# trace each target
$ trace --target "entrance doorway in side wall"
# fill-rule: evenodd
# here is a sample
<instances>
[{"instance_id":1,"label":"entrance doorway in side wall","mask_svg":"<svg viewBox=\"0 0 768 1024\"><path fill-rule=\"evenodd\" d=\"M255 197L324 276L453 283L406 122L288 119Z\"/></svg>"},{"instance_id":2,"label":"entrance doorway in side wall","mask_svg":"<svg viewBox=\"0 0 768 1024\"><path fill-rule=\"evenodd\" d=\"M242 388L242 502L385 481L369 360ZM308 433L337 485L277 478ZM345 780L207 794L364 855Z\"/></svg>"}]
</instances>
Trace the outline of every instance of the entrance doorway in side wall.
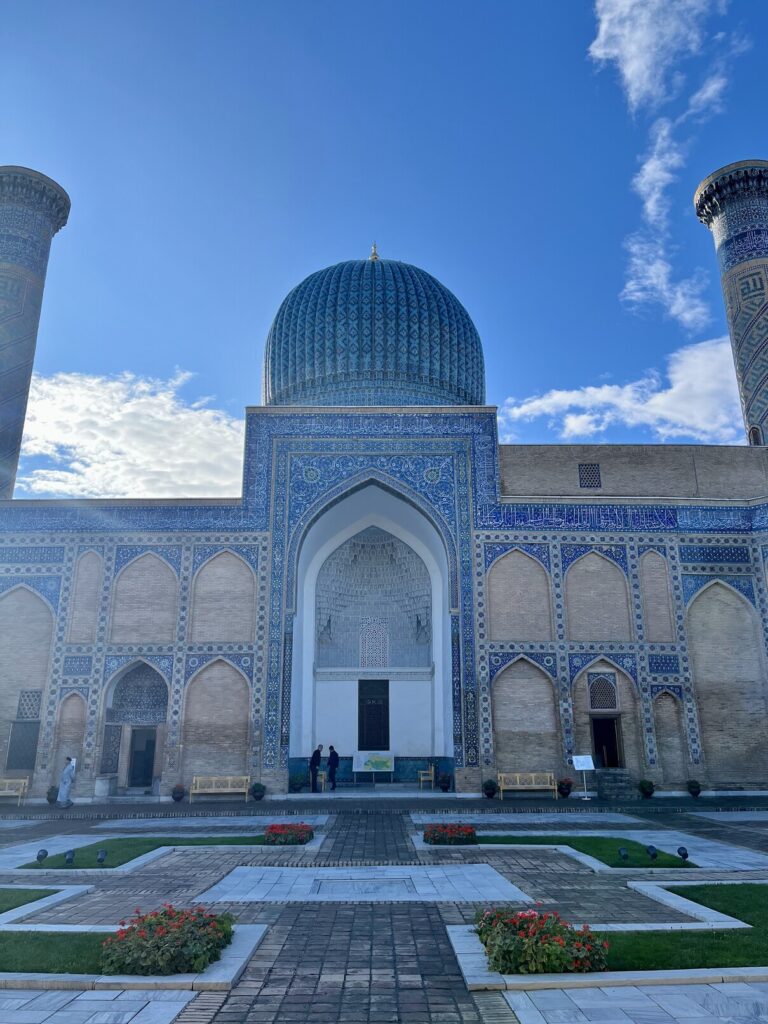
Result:
<instances>
[{"instance_id":1,"label":"entrance doorway in side wall","mask_svg":"<svg viewBox=\"0 0 768 1024\"><path fill-rule=\"evenodd\" d=\"M591 722L594 758L596 767L609 768L620 768L624 767L621 737L620 717L616 716L612 717L603 716L599 717L592 717Z\"/></svg>"},{"instance_id":2,"label":"entrance doorway in side wall","mask_svg":"<svg viewBox=\"0 0 768 1024\"><path fill-rule=\"evenodd\" d=\"M389 680L360 680L358 692L358 750L365 751L389 750L390 735L389 722Z\"/></svg>"},{"instance_id":3,"label":"entrance doorway in side wall","mask_svg":"<svg viewBox=\"0 0 768 1024\"><path fill-rule=\"evenodd\" d=\"M133 728L131 736L129 771L129 786L139 788L150 788L152 784L156 743L156 728Z\"/></svg>"}]
</instances>

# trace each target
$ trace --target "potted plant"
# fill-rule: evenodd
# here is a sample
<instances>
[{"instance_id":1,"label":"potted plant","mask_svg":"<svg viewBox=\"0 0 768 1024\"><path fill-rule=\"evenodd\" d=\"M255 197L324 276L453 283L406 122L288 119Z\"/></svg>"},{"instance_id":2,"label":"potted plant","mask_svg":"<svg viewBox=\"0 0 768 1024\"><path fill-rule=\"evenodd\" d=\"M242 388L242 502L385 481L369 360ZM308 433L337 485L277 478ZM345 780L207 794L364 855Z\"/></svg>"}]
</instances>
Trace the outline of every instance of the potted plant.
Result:
<instances>
[{"instance_id":1,"label":"potted plant","mask_svg":"<svg viewBox=\"0 0 768 1024\"><path fill-rule=\"evenodd\" d=\"M182 801L186 794L186 790L183 784L175 784L171 791L171 796L173 801L178 803Z\"/></svg>"},{"instance_id":2,"label":"potted plant","mask_svg":"<svg viewBox=\"0 0 768 1024\"><path fill-rule=\"evenodd\" d=\"M569 777L565 777L557 781L557 791L560 797L567 798L570 796L573 786L573 780Z\"/></svg>"},{"instance_id":3,"label":"potted plant","mask_svg":"<svg viewBox=\"0 0 768 1024\"><path fill-rule=\"evenodd\" d=\"M687 789L690 795L694 798L699 798L702 788L702 787L699 781L694 779L689 779L687 782Z\"/></svg>"},{"instance_id":4,"label":"potted plant","mask_svg":"<svg viewBox=\"0 0 768 1024\"><path fill-rule=\"evenodd\" d=\"M50 785L47 790L46 795L47 802L51 805L56 804L58 797L58 787L54 785Z\"/></svg>"},{"instance_id":5,"label":"potted plant","mask_svg":"<svg viewBox=\"0 0 768 1024\"><path fill-rule=\"evenodd\" d=\"M638 784L638 788L641 794L644 799L649 799L653 796L655 789L655 785L651 780L645 779L641 779Z\"/></svg>"},{"instance_id":6,"label":"potted plant","mask_svg":"<svg viewBox=\"0 0 768 1024\"><path fill-rule=\"evenodd\" d=\"M486 798L493 799L498 791L498 787L497 783L493 778L488 778L482 784L482 789Z\"/></svg>"},{"instance_id":7,"label":"potted plant","mask_svg":"<svg viewBox=\"0 0 768 1024\"><path fill-rule=\"evenodd\" d=\"M300 774L294 774L289 776L288 785L289 792L294 793L300 793L305 783L305 777Z\"/></svg>"},{"instance_id":8,"label":"potted plant","mask_svg":"<svg viewBox=\"0 0 768 1024\"><path fill-rule=\"evenodd\" d=\"M254 782L251 786L249 791L251 796L254 800L262 800L266 792L266 786L259 782Z\"/></svg>"},{"instance_id":9,"label":"potted plant","mask_svg":"<svg viewBox=\"0 0 768 1024\"><path fill-rule=\"evenodd\" d=\"M442 792L447 792L450 790L452 779L450 774L443 772L438 775L438 784Z\"/></svg>"}]
</instances>

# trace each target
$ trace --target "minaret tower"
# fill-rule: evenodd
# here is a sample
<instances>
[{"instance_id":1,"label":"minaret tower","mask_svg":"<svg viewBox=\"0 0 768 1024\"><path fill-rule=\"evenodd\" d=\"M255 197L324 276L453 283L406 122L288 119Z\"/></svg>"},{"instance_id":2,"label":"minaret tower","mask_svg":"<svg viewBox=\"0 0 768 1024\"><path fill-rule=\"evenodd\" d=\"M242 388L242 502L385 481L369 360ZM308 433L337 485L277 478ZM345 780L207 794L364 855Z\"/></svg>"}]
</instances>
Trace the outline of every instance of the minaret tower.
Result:
<instances>
[{"instance_id":1,"label":"minaret tower","mask_svg":"<svg viewBox=\"0 0 768 1024\"><path fill-rule=\"evenodd\" d=\"M768 444L768 160L746 160L727 165L707 177L696 190L694 201L697 216L712 232L717 253L747 437L750 445Z\"/></svg>"},{"instance_id":2,"label":"minaret tower","mask_svg":"<svg viewBox=\"0 0 768 1024\"><path fill-rule=\"evenodd\" d=\"M39 172L17 166L0 166L0 500L11 498L15 481L34 357L44 285L52 236L67 223L70 206L69 196L57 183Z\"/></svg>"}]
</instances>

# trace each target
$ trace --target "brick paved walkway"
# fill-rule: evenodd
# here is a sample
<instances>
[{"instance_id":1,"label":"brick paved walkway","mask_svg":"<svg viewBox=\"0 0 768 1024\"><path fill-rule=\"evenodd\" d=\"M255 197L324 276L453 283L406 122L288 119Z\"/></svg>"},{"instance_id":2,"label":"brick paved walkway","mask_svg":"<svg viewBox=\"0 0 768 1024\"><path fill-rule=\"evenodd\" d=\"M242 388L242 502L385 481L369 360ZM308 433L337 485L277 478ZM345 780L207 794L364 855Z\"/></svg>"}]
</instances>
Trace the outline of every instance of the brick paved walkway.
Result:
<instances>
[{"instance_id":1,"label":"brick paved walkway","mask_svg":"<svg viewBox=\"0 0 768 1024\"><path fill-rule=\"evenodd\" d=\"M178 1024L386 1024L464 1024L515 1024L513 1009L501 993L468 993L446 936L446 924L470 923L478 906L448 899L438 902L217 903L217 909L231 909L242 923L266 923L271 927L235 989L230 994L203 994L181 1011ZM504 878L546 906L579 923L588 920L634 922L686 920L683 916L625 887L633 872L598 875L558 852L521 847L415 850L408 835L416 830L406 805L376 807L325 802L306 806L306 815L331 814L318 828L329 833L319 853L312 857L300 848L182 848L127 875L90 873L76 876L41 870L32 882L8 870L0 870L0 884L44 885L65 881L94 884L95 891L36 914L30 922L113 924L138 906L148 910L166 900L187 906L238 868L352 868L490 865ZM638 827L638 818L655 831L668 829L768 853L768 831L765 820L709 819L682 812L650 813L640 805L626 818L589 811L589 818L573 812L541 819L528 813L498 817L499 805L467 807L464 801L456 811L480 815L483 826L526 830L556 829L558 833L587 829L612 833ZM107 821L76 807L77 813L26 821L10 814L15 827L0 831L0 850L19 842L49 843L52 836L89 836L95 842L111 830L173 836L176 813L161 812L154 823L113 812ZM218 803L209 816L200 809L176 822L185 836L199 831L261 831L269 821L286 816L300 822L302 814L276 802L247 813L227 813ZM627 1024L671 1024L676 1015L657 1002L642 1001L646 1016L615 1005L609 1018ZM606 1019L605 1006L583 1007L573 1004L582 1017L561 1018L553 1007L525 1021L519 1008L520 1024L577 1024ZM703 880L736 877L732 872L709 870L696 873ZM712 1002L699 1014L713 1024L721 1016ZM692 877L690 872L655 871L654 878ZM748 872L737 877L768 877L768 873ZM414 815L424 813L424 805L413 804Z\"/></svg>"}]
</instances>

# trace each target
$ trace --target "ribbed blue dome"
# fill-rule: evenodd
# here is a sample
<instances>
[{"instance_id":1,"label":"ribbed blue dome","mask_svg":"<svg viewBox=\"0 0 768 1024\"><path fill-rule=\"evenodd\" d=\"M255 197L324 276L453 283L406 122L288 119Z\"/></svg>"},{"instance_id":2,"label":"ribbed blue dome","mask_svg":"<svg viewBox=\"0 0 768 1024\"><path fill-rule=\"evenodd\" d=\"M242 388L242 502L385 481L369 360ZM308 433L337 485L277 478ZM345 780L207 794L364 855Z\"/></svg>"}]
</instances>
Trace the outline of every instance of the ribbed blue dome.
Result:
<instances>
[{"instance_id":1,"label":"ribbed blue dome","mask_svg":"<svg viewBox=\"0 0 768 1024\"><path fill-rule=\"evenodd\" d=\"M483 405L485 397L483 355L479 336L466 310L451 292L425 271L397 260L373 259L343 262L310 275L286 296L270 329L265 353L264 403L274 405L330 405L353 406L386 405Z\"/></svg>"}]
</instances>

